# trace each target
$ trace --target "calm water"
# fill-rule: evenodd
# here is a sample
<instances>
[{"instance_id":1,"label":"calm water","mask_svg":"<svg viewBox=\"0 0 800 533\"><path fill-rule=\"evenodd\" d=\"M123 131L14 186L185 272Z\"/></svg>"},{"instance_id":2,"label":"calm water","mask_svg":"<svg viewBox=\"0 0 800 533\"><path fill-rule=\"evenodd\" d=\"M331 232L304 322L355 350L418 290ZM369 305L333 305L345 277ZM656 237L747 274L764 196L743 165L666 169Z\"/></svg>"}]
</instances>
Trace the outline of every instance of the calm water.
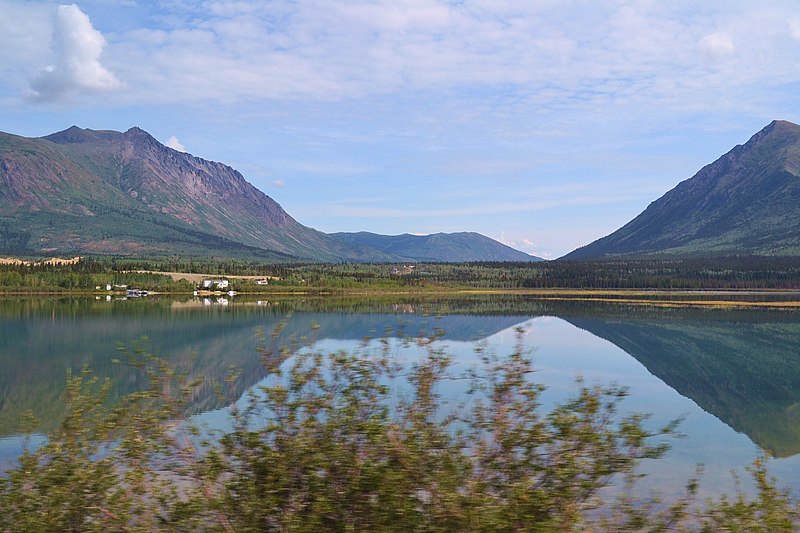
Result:
<instances>
[{"instance_id":1,"label":"calm water","mask_svg":"<svg viewBox=\"0 0 800 533\"><path fill-rule=\"evenodd\" d=\"M0 461L7 462L21 452L22 442L16 433L21 415L30 409L41 421L41 434L58 425L67 370L90 366L97 374L114 378L114 395L122 395L145 385L142 374L118 363L120 345L129 349L139 346L161 355L193 376L205 376L210 382L223 381L231 369L241 370L237 380L215 395L212 385L200 391L189 406L193 415L210 425L225 427L225 409L266 377L258 351L262 337L285 323L279 342L304 349L355 349L367 338L390 337L393 352L400 357L415 358L414 348L406 347L397 338L443 332L441 342L464 370L476 362L475 341L480 341L499 353L512 351L518 326L524 330L524 346L532 352L537 371L534 378L547 385L545 408L576 392L575 378L580 375L590 383L615 383L630 386L631 396L625 403L627 410L652 413L652 428L678 417L686 417L680 428L685 438L675 441L667 458L645 466L650 474L646 487L668 492L678 491L700 463L705 470L700 484L709 493L734 491L731 469L740 471L764 450L773 456L769 470L785 485L800 495L800 312L667 309L620 305L538 301L533 299L485 297L424 301L314 299L282 301L219 301L150 299L102 301L86 299L0 300ZM465 392L455 387L444 392L457 400Z\"/></svg>"}]
</instances>

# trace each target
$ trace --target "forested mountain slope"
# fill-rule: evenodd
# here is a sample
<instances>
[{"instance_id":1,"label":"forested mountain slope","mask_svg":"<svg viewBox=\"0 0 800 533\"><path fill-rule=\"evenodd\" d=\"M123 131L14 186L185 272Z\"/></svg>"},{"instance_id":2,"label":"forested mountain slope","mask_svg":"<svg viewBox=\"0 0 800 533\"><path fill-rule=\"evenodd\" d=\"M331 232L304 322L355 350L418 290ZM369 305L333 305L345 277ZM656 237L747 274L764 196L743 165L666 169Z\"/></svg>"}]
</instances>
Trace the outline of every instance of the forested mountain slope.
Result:
<instances>
[{"instance_id":1,"label":"forested mountain slope","mask_svg":"<svg viewBox=\"0 0 800 533\"><path fill-rule=\"evenodd\" d=\"M299 223L284 211L279 204L247 182L239 172L223 164L205 160L164 146L145 131L134 127L125 132L87 130L74 127L39 139L0 133L0 252L8 254L103 254L143 256L175 255L253 257L270 260L377 261L394 259L383 253L339 241Z\"/></svg>"},{"instance_id":2,"label":"forested mountain slope","mask_svg":"<svg viewBox=\"0 0 800 533\"><path fill-rule=\"evenodd\" d=\"M637 217L613 233L566 255L563 259L584 259L619 256L688 255L718 256L745 255L771 255L800 256L800 126L786 121L773 121L745 144L737 146L713 163L706 166L691 178L682 182L653 203Z\"/></svg>"},{"instance_id":3,"label":"forested mountain slope","mask_svg":"<svg viewBox=\"0 0 800 533\"><path fill-rule=\"evenodd\" d=\"M343 242L367 246L411 261L432 262L516 261L541 261L542 259L522 252L476 232L440 233L422 236L407 234L390 236L366 232L334 233L329 235Z\"/></svg>"}]
</instances>

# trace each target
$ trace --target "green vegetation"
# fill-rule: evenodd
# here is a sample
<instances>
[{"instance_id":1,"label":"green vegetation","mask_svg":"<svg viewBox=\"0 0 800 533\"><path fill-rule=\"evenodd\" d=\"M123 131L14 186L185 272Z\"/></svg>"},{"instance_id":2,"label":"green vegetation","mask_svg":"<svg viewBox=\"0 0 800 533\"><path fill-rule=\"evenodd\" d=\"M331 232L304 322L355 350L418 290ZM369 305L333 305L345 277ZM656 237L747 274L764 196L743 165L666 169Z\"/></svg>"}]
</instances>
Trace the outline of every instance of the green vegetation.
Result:
<instances>
[{"instance_id":1,"label":"green vegetation","mask_svg":"<svg viewBox=\"0 0 800 533\"><path fill-rule=\"evenodd\" d=\"M21 291L25 292L77 290L86 291L110 283L166 292L189 292L195 287L185 280L175 281L156 272L173 272L203 274L210 276L270 276L269 285L256 285L253 280L233 280L236 291L260 293L364 290L371 291L446 291L454 289L552 289L556 288L609 290L618 289L800 289L800 257L738 257L697 259L644 259L534 262L442 263L409 265L395 264L279 264L232 259L214 261L188 258L170 258L143 260L109 257L84 258L78 264L57 266L50 265L28 266L0 264L0 291Z\"/></svg>"},{"instance_id":2,"label":"green vegetation","mask_svg":"<svg viewBox=\"0 0 800 533\"><path fill-rule=\"evenodd\" d=\"M140 288L164 292L191 292L194 285L184 280L174 281L170 276L114 269L113 264L85 259L74 265L20 265L0 264L0 291L11 292L40 292L95 291L99 287L104 291L107 284L116 285L126 285L131 288Z\"/></svg>"},{"instance_id":3,"label":"green vegetation","mask_svg":"<svg viewBox=\"0 0 800 533\"><path fill-rule=\"evenodd\" d=\"M403 261L436 262L499 261L528 261L541 260L475 232L441 233L421 236L408 234L398 235L383 235L367 232L356 233L334 233L329 235L343 242L356 244L382 251Z\"/></svg>"},{"instance_id":4,"label":"green vegetation","mask_svg":"<svg viewBox=\"0 0 800 533\"><path fill-rule=\"evenodd\" d=\"M431 339L417 339L424 354L414 365L398 364L387 350L346 353L298 353L282 365L287 353L263 348L262 359L274 378L252 395L246 407L233 413L233 429L221 436L194 427L181 416L197 385L153 356L142 353L128 361L149 375L149 389L131 394L112 407L104 399L110 387L86 370L67 379L64 421L41 448L26 452L0 476L0 529L7 531L661 531L794 531L800 511L769 477L763 460L751 467L759 491L753 500L742 494L707 502L694 502L697 480L688 480L686 494L671 503L636 497L637 468L642 460L656 460L668 450L663 438L675 431L674 423L653 433L643 415L621 415L618 409L626 394L625 388L578 385L574 398L546 413L538 405L543 387L531 381L531 361L519 350L502 358L484 350L481 365L464 376L453 375L449 356L432 348ZM449 405L439 393L450 379L468 379L471 393L466 405Z\"/></svg>"},{"instance_id":5,"label":"green vegetation","mask_svg":"<svg viewBox=\"0 0 800 533\"><path fill-rule=\"evenodd\" d=\"M444 264L417 264L411 273L392 274L397 265L351 264L338 265L328 264L298 265L281 267L280 275L286 284L290 283L323 288L373 287L440 288L544 289L558 288L597 289L800 289L800 258L772 257L730 257L702 259L640 259L584 261L564 261L509 263L503 262Z\"/></svg>"},{"instance_id":6,"label":"green vegetation","mask_svg":"<svg viewBox=\"0 0 800 533\"><path fill-rule=\"evenodd\" d=\"M43 138L27 138L0 133L0 158L6 163L0 171L4 186L0 199L0 253L10 255L55 253L72 256L89 254L146 257L177 255L209 259L230 257L264 261L294 261L381 260L394 258L384 253L340 242L293 219L273 200L247 182L241 174L229 167L168 149L142 130L134 128L124 132L82 130L74 127Z\"/></svg>"}]
</instances>

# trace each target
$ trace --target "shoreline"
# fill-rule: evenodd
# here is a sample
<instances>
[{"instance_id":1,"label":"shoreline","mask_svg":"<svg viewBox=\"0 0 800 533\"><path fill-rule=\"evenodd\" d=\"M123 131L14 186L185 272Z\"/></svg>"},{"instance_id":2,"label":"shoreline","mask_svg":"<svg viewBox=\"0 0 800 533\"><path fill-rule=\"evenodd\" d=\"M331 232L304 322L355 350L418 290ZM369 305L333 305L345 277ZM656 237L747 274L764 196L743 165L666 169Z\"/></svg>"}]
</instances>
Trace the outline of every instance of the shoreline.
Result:
<instances>
[{"instance_id":1,"label":"shoreline","mask_svg":"<svg viewBox=\"0 0 800 533\"><path fill-rule=\"evenodd\" d=\"M387 297L418 297L423 298L485 296L523 296L546 301L579 301L667 307L739 308L769 308L800 309L800 290L782 289L721 289L717 290L711 289L586 289L564 288L540 289L510 289L439 287L434 289L395 289L335 288L313 287L293 289L276 288L257 292L236 291L233 297L245 298L266 297L317 297L321 298L352 297L356 298ZM0 290L0 298L41 297L125 297L127 293L120 291L38 291ZM227 293L205 292L197 294L187 291L148 291L149 295L140 298L148 298L154 296L179 297L227 296ZM762 296L782 299L753 299Z\"/></svg>"}]
</instances>

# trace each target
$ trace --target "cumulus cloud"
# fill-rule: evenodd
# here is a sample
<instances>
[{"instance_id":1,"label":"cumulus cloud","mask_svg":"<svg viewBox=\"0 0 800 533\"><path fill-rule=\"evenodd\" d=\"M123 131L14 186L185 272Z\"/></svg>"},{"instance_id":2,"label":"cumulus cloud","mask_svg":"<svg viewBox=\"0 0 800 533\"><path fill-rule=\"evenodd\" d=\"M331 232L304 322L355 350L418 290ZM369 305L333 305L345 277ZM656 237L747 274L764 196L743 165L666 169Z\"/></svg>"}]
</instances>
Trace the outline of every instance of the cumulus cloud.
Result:
<instances>
[{"instance_id":1,"label":"cumulus cloud","mask_svg":"<svg viewBox=\"0 0 800 533\"><path fill-rule=\"evenodd\" d=\"M168 147L180 152L187 152L185 146L181 143L177 137L174 135L168 138L165 144Z\"/></svg>"},{"instance_id":2,"label":"cumulus cloud","mask_svg":"<svg viewBox=\"0 0 800 533\"><path fill-rule=\"evenodd\" d=\"M516 239L508 238L503 230L501 230L498 236L495 237L495 240L505 245L520 251L541 257L543 257L550 254L537 252L538 247L531 239L523 237Z\"/></svg>"},{"instance_id":3,"label":"cumulus cloud","mask_svg":"<svg viewBox=\"0 0 800 533\"><path fill-rule=\"evenodd\" d=\"M104 36L94 28L88 16L75 4L59 6L56 14L52 40L53 63L43 68L31 81L31 88L34 99L45 101L58 100L70 94L111 90L120 87L121 83L114 74L101 64L100 57L106 44Z\"/></svg>"},{"instance_id":4,"label":"cumulus cloud","mask_svg":"<svg viewBox=\"0 0 800 533\"><path fill-rule=\"evenodd\" d=\"M501 230L500 233L493 239L507 246L512 246L513 248L514 242L506 238L505 232Z\"/></svg>"},{"instance_id":5,"label":"cumulus cloud","mask_svg":"<svg viewBox=\"0 0 800 533\"><path fill-rule=\"evenodd\" d=\"M522 238L520 244L516 248L527 253L541 258L550 259L554 256L551 252L542 250L541 246L536 244L535 242L528 238Z\"/></svg>"},{"instance_id":6,"label":"cumulus cloud","mask_svg":"<svg viewBox=\"0 0 800 533\"><path fill-rule=\"evenodd\" d=\"M712 33L701 38L699 42L699 47L704 54L713 59L720 59L730 55L735 51L735 46L731 38L727 34L721 33Z\"/></svg>"},{"instance_id":7,"label":"cumulus cloud","mask_svg":"<svg viewBox=\"0 0 800 533\"><path fill-rule=\"evenodd\" d=\"M272 182L273 186L274 186L278 188L282 188L286 185L285 184L284 180L280 179L277 179Z\"/></svg>"}]
</instances>

